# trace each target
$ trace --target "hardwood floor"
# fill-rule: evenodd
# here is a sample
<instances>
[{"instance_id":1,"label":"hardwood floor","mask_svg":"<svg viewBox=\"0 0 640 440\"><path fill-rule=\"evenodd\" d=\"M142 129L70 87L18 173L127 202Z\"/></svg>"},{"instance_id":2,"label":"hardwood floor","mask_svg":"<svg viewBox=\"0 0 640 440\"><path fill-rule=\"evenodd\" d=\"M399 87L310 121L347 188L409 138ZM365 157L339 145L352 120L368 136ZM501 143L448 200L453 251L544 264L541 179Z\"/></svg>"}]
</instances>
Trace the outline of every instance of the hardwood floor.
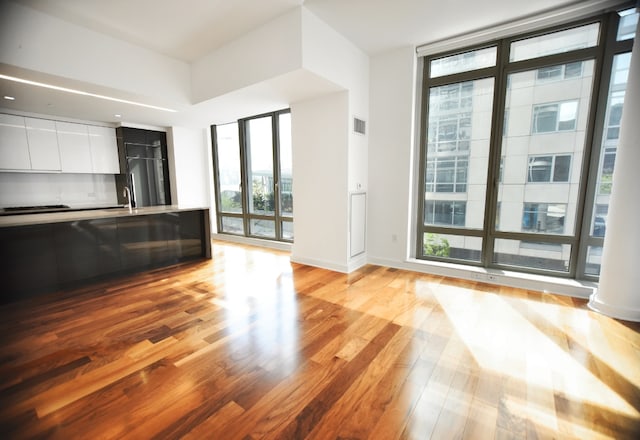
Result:
<instances>
[{"instance_id":1,"label":"hardwood floor","mask_svg":"<svg viewBox=\"0 0 640 440\"><path fill-rule=\"evenodd\" d=\"M0 307L0 432L3 438L116 439L128 438L245 439L423 439L640 438L640 326L603 317L588 310L584 300L371 266L348 275L290 263L286 253L214 242L212 261L192 263Z\"/></svg>"}]
</instances>

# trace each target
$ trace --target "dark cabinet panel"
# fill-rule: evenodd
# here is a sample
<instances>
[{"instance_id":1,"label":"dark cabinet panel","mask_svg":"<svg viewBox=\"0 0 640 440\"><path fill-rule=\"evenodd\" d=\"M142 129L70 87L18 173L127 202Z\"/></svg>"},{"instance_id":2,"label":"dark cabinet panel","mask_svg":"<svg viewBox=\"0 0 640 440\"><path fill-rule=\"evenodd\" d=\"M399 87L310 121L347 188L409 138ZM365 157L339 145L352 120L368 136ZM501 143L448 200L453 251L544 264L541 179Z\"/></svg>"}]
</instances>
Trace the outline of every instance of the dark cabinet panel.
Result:
<instances>
[{"instance_id":1,"label":"dark cabinet panel","mask_svg":"<svg viewBox=\"0 0 640 440\"><path fill-rule=\"evenodd\" d=\"M115 219L92 219L79 221L54 224L54 236L58 266L59 283L65 284L101 276L119 271L121 267L119 246Z\"/></svg>"},{"instance_id":2,"label":"dark cabinet panel","mask_svg":"<svg viewBox=\"0 0 640 440\"><path fill-rule=\"evenodd\" d=\"M180 247L179 254L181 258L192 258L204 255L204 243L201 237L208 235L204 231L204 219L200 211L189 211L182 213L179 218L179 239Z\"/></svg>"},{"instance_id":3,"label":"dark cabinet panel","mask_svg":"<svg viewBox=\"0 0 640 440\"><path fill-rule=\"evenodd\" d=\"M0 229L0 258L2 269L2 302L9 302L49 289L58 285L58 271L56 249L52 224L4 228Z\"/></svg>"},{"instance_id":4,"label":"dark cabinet panel","mask_svg":"<svg viewBox=\"0 0 640 440\"><path fill-rule=\"evenodd\" d=\"M91 232L87 230L87 221L78 221L76 222L59 223L54 225L54 240L56 245L58 265L59 281L65 283L94 277L98 274L97 263L97 252L98 248L96 238Z\"/></svg>"}]
</instances>

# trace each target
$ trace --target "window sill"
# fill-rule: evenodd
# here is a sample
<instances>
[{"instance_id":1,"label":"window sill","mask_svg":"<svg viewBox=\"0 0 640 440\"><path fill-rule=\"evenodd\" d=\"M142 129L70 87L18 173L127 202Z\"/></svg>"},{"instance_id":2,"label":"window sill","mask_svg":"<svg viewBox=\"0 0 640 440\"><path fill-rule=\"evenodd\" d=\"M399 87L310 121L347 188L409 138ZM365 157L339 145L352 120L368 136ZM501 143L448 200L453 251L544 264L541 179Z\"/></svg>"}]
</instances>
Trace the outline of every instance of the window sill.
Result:
<instances>
[{"instance_id":1,"label":"window sill","mask_svg":"<svg viewBox=\"0 0 640 440\"><path fill-rule=\"evenodd\" d=\"M571 279L513 271L508 271L496 269L488 269L460 264L412 259L408 259L399 267L396 263L395 267L403 269L444 276L464 279L498 285L558 294L579 298L588 299L597 287L597 283L592 281ZM382 262L369 261L371 263L389 265Z\"/></svg>"}]
</instances>

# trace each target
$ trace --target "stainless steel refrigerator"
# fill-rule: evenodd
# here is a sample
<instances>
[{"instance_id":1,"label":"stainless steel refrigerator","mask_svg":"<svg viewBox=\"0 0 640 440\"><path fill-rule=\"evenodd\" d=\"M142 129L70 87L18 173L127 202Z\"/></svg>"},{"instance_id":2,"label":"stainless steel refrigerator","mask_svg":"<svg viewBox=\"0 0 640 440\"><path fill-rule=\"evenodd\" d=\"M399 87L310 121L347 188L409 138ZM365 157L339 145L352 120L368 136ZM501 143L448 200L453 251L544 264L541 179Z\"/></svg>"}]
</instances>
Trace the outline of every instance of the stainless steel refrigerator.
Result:
<instances>
[{"instance_id":1,"label":"stainless steel refrigerator","mask_svg":"<svg viewBox=\"0 0 640 440\"><path fill-rule=\"evenodd\" d=\"M127 164L130 187L134 207L162 205L167 204L167 198L165 192L166 180L165 171L166 165L165 163L166 159L162 157L162 151L160 146L138 145L129 144L127 147Z\"/></svg>"}]
</instances>

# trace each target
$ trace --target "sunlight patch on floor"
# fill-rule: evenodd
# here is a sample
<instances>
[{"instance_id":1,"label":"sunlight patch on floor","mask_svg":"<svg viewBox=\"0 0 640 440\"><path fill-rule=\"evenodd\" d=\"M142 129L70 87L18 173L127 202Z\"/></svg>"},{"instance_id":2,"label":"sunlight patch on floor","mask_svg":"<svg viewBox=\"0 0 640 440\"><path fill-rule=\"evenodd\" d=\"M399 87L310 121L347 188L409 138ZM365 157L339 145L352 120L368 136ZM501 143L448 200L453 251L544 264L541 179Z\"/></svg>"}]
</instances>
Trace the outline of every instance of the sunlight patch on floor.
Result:
<instances>
[{"instance_id":1,"label":"sunlight patch on floor","mask_svg":"<svg viewBox=\"0 0 640 440\"><path fill-rule=\"evenodd\" d=\"M457 332L481 367L522 381L541 388L550 388L549 380L554 380L553 385L556 390L574 399L630 416L634 418L640 418L640 413L611 389L568 354L515 310L501 296L491 293L477 293L464 288L442 285L434 294L442 306ZM470 295L483 295L473 301L469 301ZM540 372L547 370L549 374L534 374L539 368Z\"/></svg>"}]
</instances>

